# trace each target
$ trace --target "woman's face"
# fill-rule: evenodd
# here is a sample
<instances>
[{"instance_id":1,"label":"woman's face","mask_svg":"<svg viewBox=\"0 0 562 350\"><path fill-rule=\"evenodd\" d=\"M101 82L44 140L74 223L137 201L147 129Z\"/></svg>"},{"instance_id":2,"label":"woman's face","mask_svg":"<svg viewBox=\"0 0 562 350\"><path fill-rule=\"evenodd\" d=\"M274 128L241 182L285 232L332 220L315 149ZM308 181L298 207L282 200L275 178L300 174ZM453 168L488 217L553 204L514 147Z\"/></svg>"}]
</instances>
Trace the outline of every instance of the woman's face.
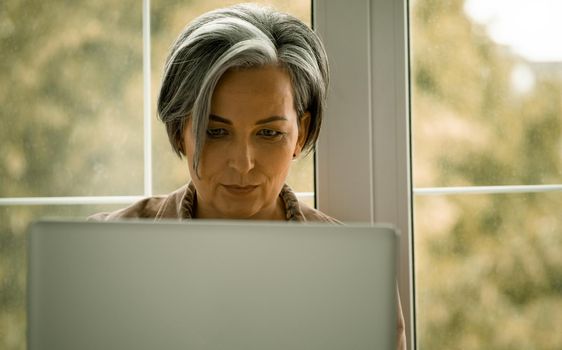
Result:
<instances>
[{"instance_id":1,"label":"woman's face","mask_svg":"<svg viewBox=\"0 0 562 350\"><path fill-rule=\"evenodd\" d=\"M203 147L199 168L199 178L193 170L193 158L195 143L193 138L191 120L187 125L184 135L184 145L192 180L197 190L197 202L196 217L204 218L259 219L284 219L284 206L279 195L288 173L294 156L300 153L305 139L309 118L307 113L299 122L294 106L290 77L282 68L272 66L258 68L229 70L222 76L213 94L206 141Z\"/></svg>"}]
</instances>

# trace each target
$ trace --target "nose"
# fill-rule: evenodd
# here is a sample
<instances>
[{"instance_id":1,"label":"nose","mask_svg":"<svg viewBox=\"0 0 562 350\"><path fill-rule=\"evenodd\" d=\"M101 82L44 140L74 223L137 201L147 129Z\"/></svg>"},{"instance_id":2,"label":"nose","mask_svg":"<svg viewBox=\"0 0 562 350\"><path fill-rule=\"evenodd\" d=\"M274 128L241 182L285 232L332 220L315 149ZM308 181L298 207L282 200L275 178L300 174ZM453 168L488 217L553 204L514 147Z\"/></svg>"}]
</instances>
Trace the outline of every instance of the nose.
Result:
<instances>
[{"instance_id":1,"label":"nose","mask_svg":"<svg viewBox=\"0 0 562 350\"><path fill-rule=\"evenodd\" d=\"M255 163L254 154L254 147L249 140L238 140L233 144L232 144L229 150L229 166L234 169L240 174L245 174L254 168Z\"/></svg>"}]
</instances>

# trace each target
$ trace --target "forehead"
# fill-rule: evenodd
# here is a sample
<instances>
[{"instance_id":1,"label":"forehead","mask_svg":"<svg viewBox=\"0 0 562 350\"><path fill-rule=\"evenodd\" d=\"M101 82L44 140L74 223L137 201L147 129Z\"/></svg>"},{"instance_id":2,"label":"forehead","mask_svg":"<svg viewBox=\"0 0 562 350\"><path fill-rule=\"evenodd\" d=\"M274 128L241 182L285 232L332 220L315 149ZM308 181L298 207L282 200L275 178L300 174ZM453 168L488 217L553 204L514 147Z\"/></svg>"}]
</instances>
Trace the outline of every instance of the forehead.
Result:
<instances>
[{"instance_id":1,"label":"forehead","mask_svg":"<svg viewBox=\"0 0 562 350\"><path fill-rule=\"evenodd\" d=\"M247 103L248 101L273 100L279 102L281 101L292 104L293 98L291 80L289 75L286 70L277 66L262 66L264 67L246 68L233 68L224 73L217 85L213 94L212 100L213 104L222 103L227 103L233 99L238 100L242 99Z\"/></svg>"}]
</instances>

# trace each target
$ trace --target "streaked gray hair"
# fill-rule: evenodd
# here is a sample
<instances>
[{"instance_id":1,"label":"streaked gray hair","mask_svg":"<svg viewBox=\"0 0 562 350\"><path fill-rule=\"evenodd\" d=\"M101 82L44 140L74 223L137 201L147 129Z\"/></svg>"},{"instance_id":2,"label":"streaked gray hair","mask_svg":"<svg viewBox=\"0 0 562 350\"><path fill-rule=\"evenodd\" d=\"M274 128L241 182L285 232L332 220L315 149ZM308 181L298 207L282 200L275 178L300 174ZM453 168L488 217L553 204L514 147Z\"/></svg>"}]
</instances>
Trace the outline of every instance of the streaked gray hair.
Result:
<instances>
[{"instance_id":1,"label":"streaked gray hair","mask_svg":"<svg viewBox=\"0 0 562 350\"><path fill-rule=\"evenodd\" d=\"M324 112L329 76L327 57L323 46L317 35L301 21L290 15L279 12L271 8L252 4L241 4L208 12L197 18L186 26L173 45L166 61L157 107L159 118L164 122L171 145L178 156L186 155L183 149L183 134L187 121L192 117L192 127L195 144L193 168L197 172L203 146L205 141L213 92L222 75L231 68L249 68L270 65L277 65L286 69L291 79L295 108L300 119L306 111L310 113L310 123L303 149L306 153L312 150L317 140Z\"/></svg>"}]
</instances>

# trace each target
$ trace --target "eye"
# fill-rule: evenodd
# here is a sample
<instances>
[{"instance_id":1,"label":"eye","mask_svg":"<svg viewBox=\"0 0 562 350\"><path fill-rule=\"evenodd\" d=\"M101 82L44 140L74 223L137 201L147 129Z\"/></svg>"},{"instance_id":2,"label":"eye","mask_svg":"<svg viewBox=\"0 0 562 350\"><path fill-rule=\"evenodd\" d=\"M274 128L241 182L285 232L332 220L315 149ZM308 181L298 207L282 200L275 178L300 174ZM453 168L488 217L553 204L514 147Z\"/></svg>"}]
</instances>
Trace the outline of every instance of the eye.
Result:
<instances>
[{"instance_id":1,"label":"eye","mask_svg":"<svg viewBox=\"0 0 562 350\"><path fill-rule=\"evenodd\" d=\"M263 137L273 139L279 137L283 135L283 133L275 130L267 129L261 129L258 133L258 135L263 136Z\"/></svg>"},{"instance_id":2,"label":"eye","mask_svg":"<svg viewBox=\"0 0 562 350\"><path fill-rule=\"evenodd\" d=\"M219 138L227 135L228 133L228 131L226 129L222 128L211 128L207 129L207 136L211 138Z\"/></svg>"}]
</instances>

